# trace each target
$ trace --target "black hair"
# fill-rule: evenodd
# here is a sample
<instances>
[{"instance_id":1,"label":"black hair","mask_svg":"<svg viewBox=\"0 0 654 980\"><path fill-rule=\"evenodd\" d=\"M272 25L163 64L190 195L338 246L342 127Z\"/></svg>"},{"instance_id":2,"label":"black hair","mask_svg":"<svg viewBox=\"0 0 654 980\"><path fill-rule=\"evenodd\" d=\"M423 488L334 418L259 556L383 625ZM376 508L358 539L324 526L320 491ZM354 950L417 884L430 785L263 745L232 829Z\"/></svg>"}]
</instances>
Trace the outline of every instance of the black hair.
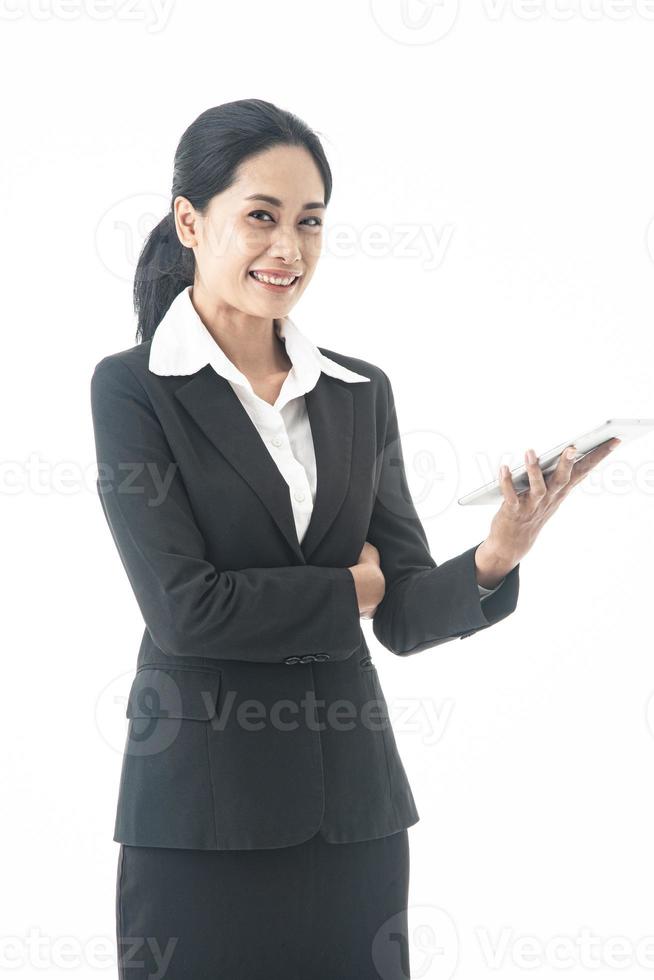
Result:
<instances>
[{"instance_id":1,"label":"black hair","mask_svg":"<svg viewBox=\"0 0 654 980\"><path fill-rule=\"evenodd\" d=\"M173 204L177 196L184 196L201 214L205 212L212 197L228 188L238 177L237 168L248 158L277 145L303 146L312 156L324 181L325 205L329 202L332 189L332 174L318 135L295 115L268 102L257 99L242 99L215 106L201 113L182 135L175 153L170 209L163 219L152 229L140 252L134 279L133 301L138 320L136 337L138 344L150 340L175 297L194 281L195 259L192 249L182 245L176 233Z\"/></svg>"}]
</instances>

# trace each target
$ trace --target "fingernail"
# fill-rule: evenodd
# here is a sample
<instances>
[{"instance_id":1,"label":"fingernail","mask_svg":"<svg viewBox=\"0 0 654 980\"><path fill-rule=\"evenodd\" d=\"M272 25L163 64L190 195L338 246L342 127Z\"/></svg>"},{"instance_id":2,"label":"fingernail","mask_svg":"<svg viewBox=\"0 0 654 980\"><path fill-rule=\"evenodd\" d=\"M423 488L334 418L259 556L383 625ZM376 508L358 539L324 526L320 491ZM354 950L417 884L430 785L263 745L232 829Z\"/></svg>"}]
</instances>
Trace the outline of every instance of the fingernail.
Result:
<instances>
[{"instance_id":1,"label":"fingernail","mask_svg":"<svg viewBox=\"0 0 654 980\"><path fill-rule=\"evenodd\" d=\"M566 458L569 460L573 459L576 454L576 450L573 448L566 450Z\"/></svg>"},{"instance_id":2,"label":"fingernail","mask_svg":"<svg viewBox=\"0 0 654 980\"><path fill-rule=\"evenodd\" d=\"M527 459L529 463L534 463L536 460L536 455L534 450L532 449L528 449L527 452Z\"/></svg>"}]
</instances>

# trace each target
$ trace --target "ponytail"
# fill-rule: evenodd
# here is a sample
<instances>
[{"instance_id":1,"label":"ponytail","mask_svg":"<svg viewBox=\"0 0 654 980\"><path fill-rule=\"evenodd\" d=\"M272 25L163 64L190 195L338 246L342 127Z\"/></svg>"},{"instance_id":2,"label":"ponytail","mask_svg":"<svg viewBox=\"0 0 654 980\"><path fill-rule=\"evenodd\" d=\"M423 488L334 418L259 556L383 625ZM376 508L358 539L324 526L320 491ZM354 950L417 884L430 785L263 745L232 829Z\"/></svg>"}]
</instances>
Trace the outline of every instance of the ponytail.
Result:
<instances>
[{"instance_id":1,"label":"ponytail","mask_svg":"<svg viewBox=\"0 0 654 980\"><path fill-rule=\"evenodd\" d=\"M193 283L195 262L192 250L182 245L176 233L173 212L169 211L163 219L152 229L143 246L138 261L134 280L133 301L138 320L136 341L141 343L151 339L158 325L175 298L185 287Z\"/></svg>"}]
</instances>

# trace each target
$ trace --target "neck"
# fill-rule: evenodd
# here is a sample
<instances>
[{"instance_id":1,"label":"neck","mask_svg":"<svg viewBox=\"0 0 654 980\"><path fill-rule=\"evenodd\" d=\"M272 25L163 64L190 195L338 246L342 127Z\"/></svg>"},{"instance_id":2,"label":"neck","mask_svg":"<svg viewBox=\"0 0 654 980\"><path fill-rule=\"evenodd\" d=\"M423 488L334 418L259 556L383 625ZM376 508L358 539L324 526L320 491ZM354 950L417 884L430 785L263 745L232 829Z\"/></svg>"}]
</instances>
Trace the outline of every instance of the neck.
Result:
<instances>
[{"instance_id":1,"label":"neck","mask_svg":"<svg viewBox=\"0 0 654 980\"><path fill-rule=\"evenodd\" d=\"M283 340L278 336L274 319L254 317L206 295L198 285L194 284L190 291L191 301L203 324L231 362L249 379L263 379L290 370L292 364L286 352Z\"/></svg>"}]
</instances>

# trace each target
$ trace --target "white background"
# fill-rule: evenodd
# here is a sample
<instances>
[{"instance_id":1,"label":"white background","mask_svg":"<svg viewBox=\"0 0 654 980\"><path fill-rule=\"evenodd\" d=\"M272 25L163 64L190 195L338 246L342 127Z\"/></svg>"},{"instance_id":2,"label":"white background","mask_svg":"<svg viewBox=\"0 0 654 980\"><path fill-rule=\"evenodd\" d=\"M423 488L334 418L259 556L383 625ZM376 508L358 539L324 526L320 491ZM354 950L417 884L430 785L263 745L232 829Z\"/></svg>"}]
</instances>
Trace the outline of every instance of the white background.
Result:
<instances>
[{"instance_id":1,"label":"white background","mask_svg":"<svg viewBox=\"0 0 654 980\"><path fill-rule=\"evenodd\" d=\"M261 97L298 114L320 134L334 171L334 192L326 217L326 249L313 282L292 316L317 344L380 364L393 382L411 486L438 564L486 537L495 507L460 508L457 497L496 476L501 462L517 467L530 445L539 453L611 417L653 417L654 214L654 2L594 0L451 3L323 3L173 4L2 1L0 21L4 151L2 155L4 550L3 664L2 968L17 977L113 977L116 844L112 839L127 693L144 625L97 500L88 382L97 360L136 343L130 281L142 236L167 210L174 150L183 131L205 108L238 98ZM617 450L565 501L522 562L519 607L507 620L470 638L400 659L380 647L365 624L422 820L410 830L412 953L414 978L649 977L654 963L654 812L653 663L651 638L654 436ZM587 958L576 943L583 930L596 939ZM344 250L334 236L344 227L353 244Z\"/></svg>"}]
</instances>

